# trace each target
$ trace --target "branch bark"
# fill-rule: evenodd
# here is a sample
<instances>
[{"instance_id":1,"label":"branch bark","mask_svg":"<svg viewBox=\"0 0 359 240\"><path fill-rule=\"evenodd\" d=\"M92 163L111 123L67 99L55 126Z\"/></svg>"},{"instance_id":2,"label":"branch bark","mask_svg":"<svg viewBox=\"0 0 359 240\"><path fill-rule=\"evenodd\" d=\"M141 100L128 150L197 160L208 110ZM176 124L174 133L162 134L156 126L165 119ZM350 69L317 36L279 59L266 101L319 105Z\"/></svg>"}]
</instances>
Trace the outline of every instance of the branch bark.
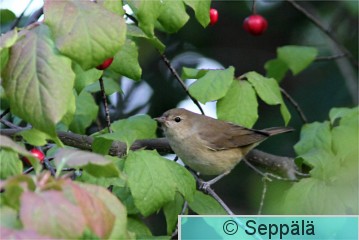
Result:
<instances>
[{"instance_id":1,"label":"branch bark","mask_svg":"<svg viewBox=\"0 0 359 240\"><path fill-rule=\"evenodd\" d=\"M247 154L246 159L253 164L267 169L274 172L280 172L288 178L292 180L297 180L297 175L301 175L298 171L293 158L274 155L255 149ZM87 151L91 151L92 149L93 138L94 137L67 132L62 132L58 132L58 136L65 145L78 148L79 149ZM155 139L150 139L138 140L134 142L130 149L134 151L141 149L156 150L162 154L168 154L173 152L166 138L157 138ZM126 152L126 144L119 141L114 141L109 151L109 155L122 157ZM24 129L1 129L0 134L14 138L19 141L22 137L17 134Z\"/></svg>"}]
</instances>

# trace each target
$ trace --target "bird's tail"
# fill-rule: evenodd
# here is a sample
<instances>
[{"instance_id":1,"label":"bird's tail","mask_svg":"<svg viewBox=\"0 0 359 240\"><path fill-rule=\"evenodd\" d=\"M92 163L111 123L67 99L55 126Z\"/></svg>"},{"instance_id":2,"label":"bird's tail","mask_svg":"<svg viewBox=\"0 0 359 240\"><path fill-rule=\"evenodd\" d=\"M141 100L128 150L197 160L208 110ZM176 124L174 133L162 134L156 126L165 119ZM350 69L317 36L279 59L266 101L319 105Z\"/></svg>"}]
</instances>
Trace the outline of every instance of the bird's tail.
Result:
<instances>
[{"instance_id":1,"label":"bird's tail","mask_svg":"<svg viewBox=\"0 0 359 240\"><path fill-rule=\"evenodd\" d=\"M271 127L273 128L268 128L261 130L267 133L271 136L283 133L288 132L294 131L296 129L289 127Z\"/></svg>"}]
</instances>

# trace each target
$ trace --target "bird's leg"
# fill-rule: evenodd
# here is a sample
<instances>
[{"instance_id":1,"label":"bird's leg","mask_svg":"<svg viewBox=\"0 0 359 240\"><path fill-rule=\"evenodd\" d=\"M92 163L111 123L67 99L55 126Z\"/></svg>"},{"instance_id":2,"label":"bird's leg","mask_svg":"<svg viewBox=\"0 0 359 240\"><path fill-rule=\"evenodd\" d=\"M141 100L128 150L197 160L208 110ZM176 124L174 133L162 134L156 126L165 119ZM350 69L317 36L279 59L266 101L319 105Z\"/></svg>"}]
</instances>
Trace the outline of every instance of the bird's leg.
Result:
<instances>
[{"instance_id":1,"label":"bird's leg","mask_svg":"<svg viewBox=\"0 0 359 240\"><path fill-rule=\"evenodd\" d=\"M231 172L229 171L227 171L225 172L220 175L219 175L216 177L208 181L204 181L200 179L198 180L200 180L200 184L199 189L202 189L206 191L207 193L207 189L211 187L210 186L218 181Z\"/></svg>"}]
</instances>

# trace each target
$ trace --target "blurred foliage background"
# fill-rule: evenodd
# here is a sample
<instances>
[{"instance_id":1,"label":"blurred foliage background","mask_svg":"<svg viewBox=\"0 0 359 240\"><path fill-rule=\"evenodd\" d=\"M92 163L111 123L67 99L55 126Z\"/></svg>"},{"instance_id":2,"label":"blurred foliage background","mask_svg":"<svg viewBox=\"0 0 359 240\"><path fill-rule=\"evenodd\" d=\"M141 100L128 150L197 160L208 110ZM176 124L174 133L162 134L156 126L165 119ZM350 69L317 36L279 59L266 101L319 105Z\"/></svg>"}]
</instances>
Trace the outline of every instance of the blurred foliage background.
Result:
<instances>
[{"instance_id":1,"label":"blurred foliage background","mask_svg":"<svg viewBox=\"0 0 359 240\"><path fill-rule=\"evenodd\" d=\"M319 51L319 57L337 56L337 46L306 17L286 1L257 1L256 11L267 19L269 26L266 32L260 36L252 36L242 29L243 19L251 14L252 1L213 1L211 7L216 8L220 14L218 23L205 29L195 20L192 11L190 21L177 33L169 35L158 32L158 36L167 47L165 53L180 74L182 67L197 67L216 66L220 68L235 67L237 77L249 71L256 71L265 75L264 65L268 60L276 58L276 48L286 45L299 45L316 47ZM287 74L281 85L297 102L307 117L309 122L326 120L330 109L334 107L352 107L358 105L358 67L354 66L345 58L334 60L326 60L316 61L303 72L295 76ZM155 117L167 110L175 107L186 98L186 94L164 64L159 53L148 42L144 40L139 43L139 57L142 70L142 81L136 82L124 78L118 79L124 94L114 94L111 98L111 116L113 121L144 112ZM300 1L301 6L319 19L321 23L336 35L339 41L343 45L358 59L358 1ZM230 207L236 214L257 214L263 187L262 177L249 168L245 163L240 163L232 173L213 186L215 191ZM275 137L260 145L259 149L275 154L294 157L293 145L298 141L302 122L291 104L287 104L292 114L292 119L289 125L295 128L296 132ZM290 183L275 181L269 182L263 214L278 214L277 196L283 193ZM259 109L260 118L254 128L262 128L283 125L278 108L261 105ZM155 236L165 232L164 217L159 212L157 217L148 220ZM6 20L3 16L1 20L2 32L6 32ZM20 21L20 26L26 24L27 16Z\"/></svg>"}]
</instances>

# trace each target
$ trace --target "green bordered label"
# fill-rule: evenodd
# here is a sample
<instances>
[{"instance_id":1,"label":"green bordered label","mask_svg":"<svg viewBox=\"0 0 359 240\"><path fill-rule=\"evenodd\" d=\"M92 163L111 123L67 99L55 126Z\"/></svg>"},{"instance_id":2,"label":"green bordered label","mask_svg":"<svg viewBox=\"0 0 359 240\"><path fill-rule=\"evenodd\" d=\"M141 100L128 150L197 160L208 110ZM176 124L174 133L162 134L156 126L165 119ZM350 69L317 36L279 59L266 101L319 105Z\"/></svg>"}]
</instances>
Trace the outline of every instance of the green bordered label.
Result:
<instances>
[{"instance_id":1,"label":"green bordered label","mask_svg":"<svg viewBox=\"0 0 359 240\"><path fill-rule=\"evenodd\" d=\"M235 216L231 217L227 216L179 216L179 239L221 239L252 240L281 239L285 240L302 239L334 240L338 239L345 240L358 240L358 216L287 216Z\"/></svg>"}]
</instances>

